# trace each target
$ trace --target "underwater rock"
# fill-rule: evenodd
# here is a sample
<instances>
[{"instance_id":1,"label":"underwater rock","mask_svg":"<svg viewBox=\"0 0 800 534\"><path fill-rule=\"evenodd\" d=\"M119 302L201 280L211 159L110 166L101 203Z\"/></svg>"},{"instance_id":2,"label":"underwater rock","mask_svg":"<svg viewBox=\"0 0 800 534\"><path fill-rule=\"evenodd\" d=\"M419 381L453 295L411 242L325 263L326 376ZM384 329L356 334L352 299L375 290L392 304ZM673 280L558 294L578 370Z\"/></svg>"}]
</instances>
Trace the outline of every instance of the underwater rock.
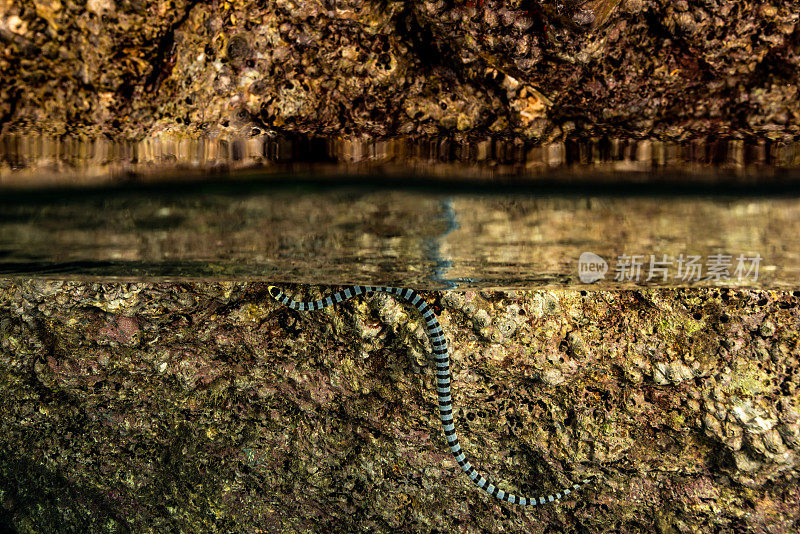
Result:
<instances>
[{"instance_id":1,"label":"underwater rock","mask_svg":"<svg viewBox=\"0 0 800 534\"><path fill-rule=\"evenodd\" d=\"M88 283L49 281L0 281L0 466L1 518L21 531L44 532L71 530L255 532L285 528L342 531L564 531L631 532L656 523L666 531L785 530L798 521L797 486L800 427L797 402L800 296L797 292L726 289L607 291L423 292L423 297L436 311L451 347L454 415L463 449L503 487L524 492L548 491L592 473L603 476L575 497L551 506L522 508L494 502L465 479L447 450L436 413L436 393L421 316L385 294L360 297L325 311L299 313L273 303L262 283ZM288 287L286 292L299 298L327 295L329 288ZM484 327L475 323L480 310L492 320ZM768 323L774 326L767 336L752 334Z\"/></svg>"}]
</instances>

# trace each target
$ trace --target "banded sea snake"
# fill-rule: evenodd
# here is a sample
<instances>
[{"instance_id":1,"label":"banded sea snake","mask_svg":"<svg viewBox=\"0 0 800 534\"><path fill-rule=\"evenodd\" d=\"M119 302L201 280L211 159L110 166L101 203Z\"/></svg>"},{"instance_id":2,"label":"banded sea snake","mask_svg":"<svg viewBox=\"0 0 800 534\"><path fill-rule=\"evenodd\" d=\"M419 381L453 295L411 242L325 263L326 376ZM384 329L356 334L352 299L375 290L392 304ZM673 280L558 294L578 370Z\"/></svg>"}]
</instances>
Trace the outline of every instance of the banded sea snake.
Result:
<instances>
[{"instance_id":1,"label":"banded sea snake","mask_svg":"<svg viewBox=\"0 0 800 534\"><path fill-rule=\"evenodd\" d=\"M269 286L268 290L271 296L284 305L294 310L311 311L337 304L359 295L374 292L388 293L400 297L408 302L420 312L426 323L426 330L432 346L437 369L437 390L441 423L451 452L464 473L481 489L497 499L514 504L533 506L540 505L559 500L589 483L595 477L589 477L557 493L535 498L519 496L505 492L491 483L471 465L460 446L454 425L450 383L450 371L447 340L434 312L415 290L401 288L364 286L351 286L330 296L316 301L298 302L291 299L275 286Z\"/></svg>"}]
</instances>

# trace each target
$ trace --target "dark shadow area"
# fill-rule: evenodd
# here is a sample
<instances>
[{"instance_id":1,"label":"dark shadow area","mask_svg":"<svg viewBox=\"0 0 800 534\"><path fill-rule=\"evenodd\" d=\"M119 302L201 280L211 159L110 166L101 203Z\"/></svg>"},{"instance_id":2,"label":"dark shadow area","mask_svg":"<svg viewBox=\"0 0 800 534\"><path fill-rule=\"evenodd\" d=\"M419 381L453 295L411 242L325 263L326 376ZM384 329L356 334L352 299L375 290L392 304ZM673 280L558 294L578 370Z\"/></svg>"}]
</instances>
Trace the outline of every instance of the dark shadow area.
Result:
<instances>
[{"instance_id":1,"label":"dark shadow area","mask_svg":"<svg viewBox=\"0 0 800 534\"><path fill-rule=\"evenodd\" d=\"M113 523L117 532L130 532L130 528L105 497L94 489L76 486L62 476L15 454L5 449L0 456L0 487L5 493L6 504L0 510L0 532L16 532L13 523L13 516L36 518L40 532L97 532L105 529L107 525ZM10 504L10 510L6 507Z\"/></svg>"},{"instance_id":2,"label":"dark shadow area","mask_svg":"<svg viewBox=\"0 0 800 534\"><path fill-rule=\"evenodd\" d=\"M166 176L157 183L144 183L133 173L125 183L114 186L91 187L22 188L5 191L0 197L0 211L6 206L82 203L92 200L157 197L181 199L193 195L221 195L240 197L261 193L294 191L298 194L316 192L341 191L391 191L488 195L515 195L538 197L556 196L659 197L699 196L728 197L767 197L776 196L797 197L800 193L800 170L775 170L771 177L757 178L721 172L710 175L691 175L673 171L619 173L584 171L555 171L541 176L524 178L500 176L489 179L431 176L425 174L407 173L390 174L377 172L371 175L335 172L293 172L267 173L251 170L228 173L210 173L190 179L175 174Z\"/></svg>"}]
</instances>

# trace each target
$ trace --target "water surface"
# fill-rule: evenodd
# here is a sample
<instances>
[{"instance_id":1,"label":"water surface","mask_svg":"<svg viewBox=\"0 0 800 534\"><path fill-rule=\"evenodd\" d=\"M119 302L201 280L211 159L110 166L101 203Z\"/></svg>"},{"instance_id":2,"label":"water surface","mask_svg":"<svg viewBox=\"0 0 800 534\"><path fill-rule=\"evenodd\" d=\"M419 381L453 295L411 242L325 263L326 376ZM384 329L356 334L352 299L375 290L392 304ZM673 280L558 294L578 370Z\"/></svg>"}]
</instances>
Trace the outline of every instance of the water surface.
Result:
<instances>
[{"instance_id":1,"label":"water surface","mask_svg":"<svg viewBox=\"0 0 800 534\"><path fill-rule=\"evenodd\" d=\"M671 193L627 194L617 188L612 194L600 194L597 189L501 189L489 187L414 188L299 185L251 180L241 182L177 184L167 187L133 187L105 189L7 192L0 201L0 275L92 278L203 279L251 278L283 283L390 284L424 289L501 287L514 288L581 286L596 288L715 285L769 288L800 287L800 198L789 194L735 195L684 188ZM594 254L608 265L606 274L589 286L580 278L579 257ZM688 261L694 256L695 272L689 272ZM744 276L757 257L756 271Z\"/></svg>"}]
</instances>

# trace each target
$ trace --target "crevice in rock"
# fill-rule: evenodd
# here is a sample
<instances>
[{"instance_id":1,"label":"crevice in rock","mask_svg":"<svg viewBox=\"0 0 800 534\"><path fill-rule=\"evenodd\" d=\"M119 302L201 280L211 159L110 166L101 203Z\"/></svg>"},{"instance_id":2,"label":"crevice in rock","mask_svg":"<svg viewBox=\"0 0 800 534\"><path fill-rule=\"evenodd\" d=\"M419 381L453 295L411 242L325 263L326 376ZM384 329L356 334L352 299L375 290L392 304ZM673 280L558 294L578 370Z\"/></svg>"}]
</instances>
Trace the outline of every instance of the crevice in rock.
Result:
<instances>
[{"instance_id":1,"label":"crevice in rock","mask_svg":"<svg viewBox=\"0 0 800 534\"><path fill-rule=\"evenodd\" d=\"M171 25L157 43L153 59L150 62L153 68L146 80L144 86L145 92L149 93L157 91L163 81L171 72L174 65L175 43L175 33L183 25L190 15L193 8L197 5L199 0L191 0L183 14Z\"/></svg>"},{"instance_id":2,"label":"crevice in rock","mask_svg":"<svg viewBox=\"0 0 800 534\"><path fill-rule=\"evenodd\" d=\"M461 64L461 60L452 48L435 37L431 29L421 23L413 6L409 2L398 15L395 27L397 34L402 42L406 43L423 68L440 76L452 82L463 79L463 74L455 67Z\"/></svg>"}]
</instances>

